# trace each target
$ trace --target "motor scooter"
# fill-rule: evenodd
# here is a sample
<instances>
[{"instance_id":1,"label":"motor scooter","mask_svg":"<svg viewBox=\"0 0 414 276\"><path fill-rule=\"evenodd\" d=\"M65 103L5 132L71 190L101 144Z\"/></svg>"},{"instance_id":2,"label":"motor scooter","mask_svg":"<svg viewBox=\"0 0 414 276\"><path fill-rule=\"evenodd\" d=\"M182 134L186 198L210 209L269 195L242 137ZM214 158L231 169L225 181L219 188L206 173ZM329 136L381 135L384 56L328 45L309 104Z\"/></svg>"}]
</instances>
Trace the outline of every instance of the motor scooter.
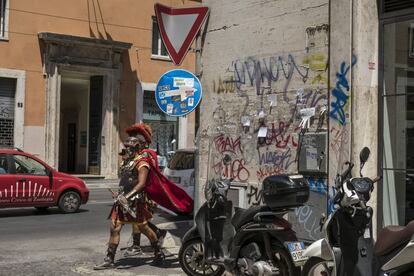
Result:
<instances>
[{"instance_id":1,"label":"motor scooter","mask_svg":"<svg viewBox=\"0 0 414 276\"><path fill-rule=\"evenodd\" d=\"M354 165L350 162L345 162L348 167L341 175L336 175L335 184L337 192L333 200L337 208L321 225L325 234L324 238L313 243L304 252L305 256L309 257L302 270L302 276L314 275L363 276L410 275L405 273L414 271L414 220L406 226L388 226L381 230L374 245L372 226L373 209L366 205L374 188L374 184L382 178L378 177L373 179L362 176L362 170L370 154L369 148L365 147L360 153L360 177L352 177L351 172Z\"/></svg>"},{"instance_id":2,"label":"motor scooter","mask_svg":"<svg viewBox=\"0 0 414 276\"><path fill-rule=\"evenodd\" d=\"M183 238L179 254L179 261L182 269L188 275L204 275L211 276L222 275L225 270L235 275L277 275L286 276L300 275L300 267L305 262L302 253L304 249L304 244L298 241L290 223L283 216L292 208L301 205L309 199L309 183L300 175L274 175L266 178L263 182L263 194L265 205L259 206L252 206L248 209L236 208L233 213L232 202L226 198L232 180L212 180L207 183L204 190L206 201L196 213L194 227L187 232Z\"/></svg>"}]
</instances>

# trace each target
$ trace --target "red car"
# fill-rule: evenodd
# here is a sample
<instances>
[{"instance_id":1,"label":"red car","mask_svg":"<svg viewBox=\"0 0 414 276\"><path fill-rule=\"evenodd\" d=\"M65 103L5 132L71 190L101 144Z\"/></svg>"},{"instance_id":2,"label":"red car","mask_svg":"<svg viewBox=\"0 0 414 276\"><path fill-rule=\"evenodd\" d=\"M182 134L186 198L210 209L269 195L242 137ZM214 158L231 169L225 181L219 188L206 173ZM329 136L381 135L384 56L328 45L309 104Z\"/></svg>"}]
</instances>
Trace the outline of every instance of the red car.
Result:
<instances>
[{"instance_id":1,"label":"red car","mask_svg":"<svg viewBox=\"0 0 414 276\"><path fill-rule=\"evenodd\" d=\"M79 178L60 172L52 168L44 162L36 157L20 150L0 150L0 208L9 207L35 207L39 209L45 209L52 206L58 206L63 213L72 213L77 211L81 204L85 204L88 201L89 193L84 181Z\"/></svg>"}]
</instances>

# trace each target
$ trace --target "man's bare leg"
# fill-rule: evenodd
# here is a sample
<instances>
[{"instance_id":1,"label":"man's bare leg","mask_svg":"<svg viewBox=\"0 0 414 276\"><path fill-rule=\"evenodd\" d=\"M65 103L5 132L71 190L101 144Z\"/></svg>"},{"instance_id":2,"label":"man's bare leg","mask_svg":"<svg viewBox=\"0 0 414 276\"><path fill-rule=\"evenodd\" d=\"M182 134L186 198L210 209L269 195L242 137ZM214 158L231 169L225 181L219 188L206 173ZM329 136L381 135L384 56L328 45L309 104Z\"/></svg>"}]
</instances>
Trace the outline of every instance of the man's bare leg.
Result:
<instances>
[{"instance_id":1,"label":"man's bare leg","mask_svg":"<svg viewBox=\"0 0 414 276\"><path fill-rule=\"evenodd\" d=\"M103 263L95 266L94 269L96 270L100 270L112 268L114 267L114 262L116 251L120 241L120 232L122 228L122 224L117 224L116 222L112 222L110 228L110 236L108 245L107 254L105 258Z\"/></svg>"},{"instance_id":2,"label":"man's bare leg","mask_svg":"<svg viewBox=\"0 0 414 276\"><path fill-rule=\"evenodd\" d=\"M128 247L124 255L127 257L132 256L136 256L144 254L143 253L140 244L141 234L138 224L134 223L132 225L132 236L133 242L132 246Z\"/></svg>"},{"instance_id":3,"label":"man's bare leg","mask_svg":"<svg viewBox=\"0 0 414 276\"><path fill-rule=\"evenodd\" d=\"M156 233L149 227L148 223L144 223L146 224L140 224L139 226L140 232L146 236L149 240L154 250L154 259L153 263L156 264L162 264L165 258L165 256L161 249L161 248L158 244L158 239Z\"/></svg>"}]
</instances>

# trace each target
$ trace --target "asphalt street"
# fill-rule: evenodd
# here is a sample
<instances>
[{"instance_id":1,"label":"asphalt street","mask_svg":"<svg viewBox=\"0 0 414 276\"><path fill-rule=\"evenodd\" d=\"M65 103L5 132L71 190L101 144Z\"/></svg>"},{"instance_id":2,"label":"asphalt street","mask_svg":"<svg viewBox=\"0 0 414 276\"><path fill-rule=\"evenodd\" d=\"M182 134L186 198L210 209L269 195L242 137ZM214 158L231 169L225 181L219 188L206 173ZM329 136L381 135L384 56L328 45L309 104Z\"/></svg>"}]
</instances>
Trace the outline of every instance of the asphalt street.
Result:
<instances>
[{"instance_id":1,"label":"asphalt street","mask_svg":"<svg viewBox=\"0 0 414 276\"><path fill-rule=\"evenodd\" d=\"M89 204L81 206L80 212L73 214L61 214L57 208L50 208L46 211L39 211L33 208L0 209L0 275L150 275L184 275L179 266L175 250L166 249L167 260L162 267L151 266L152 254L148 240L144 237L142 242L144 246L145 256L130 258L123 258L122 251L132 242L131 235L131 228L128 224L122 231L121 242L116 257L117 268L104 271L94 271L92 266L103 261L109 236L109 221L107 217L112 205L112 200L109 191L104 187L91 187ZM170 233L176 242L184 232L183 227L174 225L179 225L186 219L186 228L190 222L188 217L175 216L160 210L152 221L156 224L167 225L172 225Z\"/></svg>"}]
</instances>

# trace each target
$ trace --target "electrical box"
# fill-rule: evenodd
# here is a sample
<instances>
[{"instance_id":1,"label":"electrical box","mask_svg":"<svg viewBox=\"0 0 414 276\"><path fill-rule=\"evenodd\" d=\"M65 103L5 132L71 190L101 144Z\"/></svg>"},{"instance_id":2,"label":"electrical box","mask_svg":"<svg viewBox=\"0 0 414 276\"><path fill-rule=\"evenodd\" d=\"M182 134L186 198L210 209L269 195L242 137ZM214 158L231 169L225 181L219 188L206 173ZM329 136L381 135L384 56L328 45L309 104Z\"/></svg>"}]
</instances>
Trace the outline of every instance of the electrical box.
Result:
<instances>
[{"instance_id":1,"label":"electrical box","mask_svg":"<svg viewBox=\"0 0 414 276\"><path fill-rule=\"evenodd\" d=\"M298 167L298 172L302 174L316 174L327 175L327 132L320 132L316 133L308 132L310 133L305 133L300 137Z\"/></svg>"}]
</instances>

